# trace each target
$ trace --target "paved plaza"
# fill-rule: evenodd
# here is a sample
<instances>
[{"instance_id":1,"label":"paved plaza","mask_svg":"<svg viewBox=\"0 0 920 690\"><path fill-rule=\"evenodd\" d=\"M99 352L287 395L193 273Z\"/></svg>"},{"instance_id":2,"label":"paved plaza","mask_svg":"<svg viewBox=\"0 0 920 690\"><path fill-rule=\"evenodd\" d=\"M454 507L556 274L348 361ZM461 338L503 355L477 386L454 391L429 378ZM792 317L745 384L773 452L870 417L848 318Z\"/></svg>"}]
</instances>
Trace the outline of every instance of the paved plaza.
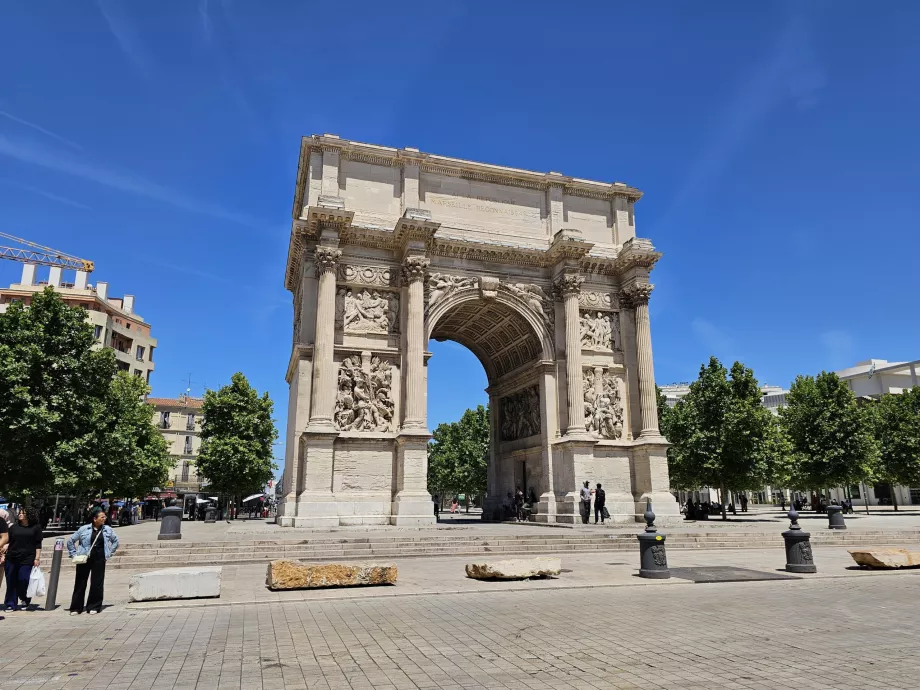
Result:
<instances>
[{"instance_id":1,"label":"paved plaza","mask_svg":"<svg viewBox=\"0 0 920 690\"><path fill-rule=\"evenodd\" d=\"M123 595L125 572L113 570L107 580L108 606L101 616L69 617L62 611L9 614L0 624L5 643L0 654L0 688L198 688L202 689L393 688L707 688L726 686L742 688L920 688L920 610L918 570L878 573L851 569L845 549L815 548L820 574L793 580L696 584L686 579L640 581L625 554L579 554L563 557L563 575L553 582L483 583L462 578L462 559L410 559L401 564L400 583L397 587L340 591L268 593L261 584L262 567L227 568L227 587L221 600L126 605ZM673 553L670 566L736 565L774 576L784 559L772 549ZM66 601L71 587L65 578L59 599Z\"/></svg>"}]
</instances>

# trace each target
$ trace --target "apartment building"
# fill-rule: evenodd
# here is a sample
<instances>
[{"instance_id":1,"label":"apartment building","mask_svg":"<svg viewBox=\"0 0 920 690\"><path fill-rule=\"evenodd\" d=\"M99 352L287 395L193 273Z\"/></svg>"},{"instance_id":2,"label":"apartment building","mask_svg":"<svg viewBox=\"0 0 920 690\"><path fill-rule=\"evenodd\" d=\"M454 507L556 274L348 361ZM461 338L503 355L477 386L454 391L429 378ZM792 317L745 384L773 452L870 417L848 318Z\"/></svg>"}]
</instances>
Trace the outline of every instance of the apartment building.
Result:
<instances>
[{"instance_id":1,"label":"apartment building","mask_svg":"<svg viewBox=\"0 0 920 690\"><path fill-rule=\"evenodd\" d=\"M94 286L88 283L88 273L81 271L76 271L72 282L66 282L63 269L59 267L49 267L46 280L38 280L38 266L34 264L23 264L21 281L0 289L0 313L4 312L12 302L21 302L28 306L34 295L51 285L68 305L86 309L87 319L93 326L97 346L113 349L118 369L142 377L149 383L154 367L154 352L158 341L151 336L151 326L135 310L135 299L133 295L110 297L107 282L97 282Z\"/></svg>"},{"instance_id":2,"label":"apartment building","mask_svg":"<svg viewBox=\"0 0 920 690\"><path fill-rule=\"evenodd\" d=\"M202 417L203 399L181 395L177 398L161 398L149 397L147 401L154 408L153 421L167 442L168 451L175 459L175 465L170 475L169 483L166 488L180 496L199 493L202 479L198 476L196 462L201 442L200 436Z\"/></svg>"}]
</instances>

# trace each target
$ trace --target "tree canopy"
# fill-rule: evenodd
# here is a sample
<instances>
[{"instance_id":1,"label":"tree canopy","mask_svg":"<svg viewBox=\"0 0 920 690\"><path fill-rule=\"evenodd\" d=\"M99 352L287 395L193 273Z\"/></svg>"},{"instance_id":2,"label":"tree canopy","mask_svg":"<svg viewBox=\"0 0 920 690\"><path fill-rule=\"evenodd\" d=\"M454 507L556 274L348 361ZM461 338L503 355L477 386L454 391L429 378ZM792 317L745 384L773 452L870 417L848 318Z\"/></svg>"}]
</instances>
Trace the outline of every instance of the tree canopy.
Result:
<instances>
[{"instance_id":1,"label":"tree canopy","mask_svg":"<svg viewBox=\"0 0 920 690\"><path fill-rule=\"evenodd\" d=\"M100 440L98 427L116 368L113 352L94 348L93 327L85 321L85 310L67 306L52 287L34 295L28 308L19 302L11 304L0 317L0 474L3 490L14 496L37 495L56 491L67 492L84 485L98 472L96 446Z\"/></svg>"},{"instance_id":2,"label":"tree canopy","mask_svg":"<svg viewBox=\"0 0 920 690\"><path fill-rule=\"evenodd\" d=\"M490 451L490 433L489 408L481 405L474 410L468 408L458 422L439 424L433 433L433 440L428 447L428 489L433 494L483 494L487 487L487 470Z\"/></svg>"},{"instance_id":3,"label":"tree canopy","mask_svg":"<svg viewBox=\"0 0 920 690\"><path fill-rule=\"evenodd\" d=\"M711 357L708 364L701 367L698 379L691 384L689 393L666 414L667 434L672 444L668 454L671 485L681 488L709 486L721 489L723 504L726 490L740 490L758 488L773 474L778 446L776 420L761 404L761 392L752 371L739 362L734 362L730 374L717 358Z\"/></svg>"},{"instance_id":4,"label":"tree canopy","mask_svg":"<svg viewBox=\"0 0 920 690\"><path fill-rule=\"evenodd\" d=\"M920 387L915 387L900 394L884 394L878 403L869 403L864 409L867 422L875 438L878 451L878 460L875 474L877 479L894 484L913 486L920 484Z\"/></svg>"},{"instance_id":5,"label":"tree canopy","mask_svg":"<svg viewBox=\"0 0 920 690\"><path fill-rule=\"evenodd\" d=\"M868 421L861 411L851 390L833 372L822 372L816 377L798 375L786 397L786 407L780 409L780 419L791 448L792 458L789 474L789 483L796 488L848 486L871 479L877 452Z\"/></svg>"},{"instance_id":6,"label":"tree canopy","mask_svg":"<svg viewBox=\"0 0 920 690\"><path fill-rule=\"evenodd\" d=\"M273 461L273 444L278 435L272 418L273 404L267 392L260 396L241 372L231 376L231 383L215 391L206 391L203 405L202 442L197 464L200 475L206 477L212 490L225 495L235 495L262 490L277 468Z\"/></svg>"}]
</instances>

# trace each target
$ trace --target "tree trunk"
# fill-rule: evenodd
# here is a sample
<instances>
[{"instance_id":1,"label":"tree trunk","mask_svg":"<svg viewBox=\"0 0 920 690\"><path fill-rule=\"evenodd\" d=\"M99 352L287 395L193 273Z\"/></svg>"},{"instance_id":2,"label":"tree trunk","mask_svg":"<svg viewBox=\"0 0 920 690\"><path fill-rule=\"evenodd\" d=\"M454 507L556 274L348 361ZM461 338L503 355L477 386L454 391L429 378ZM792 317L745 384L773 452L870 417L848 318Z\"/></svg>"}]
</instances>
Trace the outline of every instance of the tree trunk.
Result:
<instances>
[{"instance_id":1,"label":"tree trunk","mask_svg":"<svg viewBox=\"0 0 920 690\"><path fill-rule=\"evenodd\" d=\"M726 489L724 485L722 485L719 490L720 494L720 503L722 520L727 520L726 503Z\"/></svg>"},{"instance_id":2,"label":"tree trunk","mask_svg":"<svg viewBox=\"0 0 920 690\"><path fill-rule=\"evenodd\" d=\"M898 505L895 487L893 484L889 483L891 496L892 500L893 509L896 513L898 510Z\"/></svg>"}]
</instances>

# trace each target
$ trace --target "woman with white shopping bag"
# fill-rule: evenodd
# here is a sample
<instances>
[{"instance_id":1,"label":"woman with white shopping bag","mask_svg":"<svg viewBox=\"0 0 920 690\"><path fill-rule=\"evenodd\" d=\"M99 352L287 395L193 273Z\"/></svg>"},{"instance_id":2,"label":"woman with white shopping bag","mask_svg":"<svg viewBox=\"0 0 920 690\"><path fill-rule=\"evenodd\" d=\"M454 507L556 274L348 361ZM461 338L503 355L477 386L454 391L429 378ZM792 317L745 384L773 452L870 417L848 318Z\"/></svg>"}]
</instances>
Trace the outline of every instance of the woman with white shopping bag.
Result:
<instances>
[{"instance_id":1,"label":"woman with white shopping bag","mask_svg":"<svg viewBox=\"0 0 920 690\"><path fill-rule=\"evenodd\" d=\"M7 611L15 611L20 608L19 601L23 602L28 610L35 610L28 595L29 585L33 567L37 568L40 564L41 550L43 536L37 508L32 507L19 509L18 519L9 529L9 542L4 567L7 583L4 606Z\"/></svg>"},{"instance_id":2,"label":"woman with white shopping bag","mask_svg":"<svg viewBox=\"0 0 920 690\"><path fill-rule=\"evenodd\" d=\"M69 609L71 616L81 614L84 610L92 615L100 613L103 605L105 569L106 562L118 549L119 541L113 529L106 524L106 512L98 506L91 511L91 523L82 526L65 542L71 558L76 565L76 575L72 600ZM91 580L88 598L86 598L86 587L91 575Z\"/></svg>"}]
</instances>

